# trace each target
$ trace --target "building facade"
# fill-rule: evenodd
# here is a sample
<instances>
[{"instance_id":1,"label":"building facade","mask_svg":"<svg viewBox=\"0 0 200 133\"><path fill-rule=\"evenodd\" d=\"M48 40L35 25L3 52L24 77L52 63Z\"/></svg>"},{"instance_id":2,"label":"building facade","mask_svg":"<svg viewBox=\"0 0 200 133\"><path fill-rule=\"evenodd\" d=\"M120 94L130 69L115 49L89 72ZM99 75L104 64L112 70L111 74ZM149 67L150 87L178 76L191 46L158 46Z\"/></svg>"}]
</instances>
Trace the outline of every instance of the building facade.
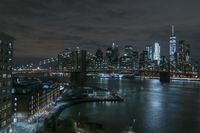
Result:
<instances>
[{"instance_id":1,"label":"building facade","mask_svg":"<svg viewBox=\"0 0 200 133\"><path fill-rule=\"evenodd\" d=\"M32 121L34 117L34 115L42 113L44 113L48 110L43 110L45 109L44 107L56 101L57 97L59 97L62 93L63 90L60 89L58 85L57 85L52 82L45 82L43 83L39 80L34 78L22 77L16 77L14 78L13 79L13 84L14 90L12 94L13 106L14 118L14 122L21 121L21 120Z\"/></svg>"}]
</instances>

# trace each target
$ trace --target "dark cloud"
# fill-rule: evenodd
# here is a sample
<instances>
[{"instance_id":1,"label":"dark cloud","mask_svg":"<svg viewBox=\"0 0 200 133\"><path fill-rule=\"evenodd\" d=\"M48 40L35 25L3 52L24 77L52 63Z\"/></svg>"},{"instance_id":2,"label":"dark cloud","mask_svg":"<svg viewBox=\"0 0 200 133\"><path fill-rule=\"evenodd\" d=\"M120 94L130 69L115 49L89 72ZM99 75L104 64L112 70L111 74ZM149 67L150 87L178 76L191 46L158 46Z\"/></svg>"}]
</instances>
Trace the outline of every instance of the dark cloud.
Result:
<instances>
[{"instance_id":1,"label":"dark cloud","mask_svg":"<svg viewBox=\"0 0 200 133\"><path fill-rule=\"evenodd\" d=\"M198 50L200 47L199 43L200 19L200 1L194 0L187 1L185 0L133 0L1 0L0 7L0 30L8 33L16 38L15 53L15 60L17 64L24 62L22 61L31 62L47 57L56 56L59 52L68 47L74 47L79 46L82 48L88 49L93 52L95 49L100 48L105 49L110 46L115 41L120 47L122 49L124 45L131 44L137 49L142 50L145 45L154 43L156 41L160 42L162 49L161 48L163 54L167 55L168 45L170 33L170 25L175 24L177 39L184 39L192 45L193 58L199 59Z\"/></svg>"}]
</instances>

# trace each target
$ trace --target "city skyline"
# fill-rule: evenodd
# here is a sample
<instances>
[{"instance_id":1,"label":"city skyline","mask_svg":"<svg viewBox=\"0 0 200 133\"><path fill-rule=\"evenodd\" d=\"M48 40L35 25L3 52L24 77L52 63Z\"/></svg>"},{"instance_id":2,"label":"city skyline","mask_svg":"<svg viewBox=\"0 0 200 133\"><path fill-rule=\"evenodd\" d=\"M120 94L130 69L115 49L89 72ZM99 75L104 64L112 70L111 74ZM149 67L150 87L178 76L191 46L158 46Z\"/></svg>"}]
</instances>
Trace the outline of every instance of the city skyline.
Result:
<instances>
[{"instance_id":1,"label":"city skyline","mask_svg":"<svg viewBox=\"0 0 200 133\"><path fill-rule=\"evenodd\" d=\"M107 51L108 49L112 49L115 47L119 48L118 49L118 58L120 58L124 56L126 47L132 47L132 50L136 52L141 53L144 51L147 51L148 53L148 59L153 60L157 60L159 65L161 58L161 57L165 57L165 58L170 60L171 61L175 60L175 56L180 52L175 49L178 49L181 44L181 42L183 42L187 43L190 47L190 63L194 64L194 63L198 62L198 60L193 58L192 56L191 47L190 43L189 43L185 40L176 40L176 37L174 33L174 25L172 25L172 34L169 39L169 46L168 51L163 52L163 48L158 41L153 42L149 43L143 48L139 50L140 49L135 49L137 48L136 45L128 45L122 46L124 45L117 44L114 42L112 42L112 44L106 48L104 47L105 48L95 47L97 48L92 50L84 49L83 49L80 47L79 46L70 48L66 48L61 51L55 55L51 57L47 58L41 58L34 62L35 61L30 61L25 64L25 63L20 64L16 64L14 65L15 67L17 66L19 67L20 65L24 66L28 65L32 66L33 64L37 66L37 63L40 67L41 62L49 62L48 59L52 63L57 60L57 56L68 51L74 51L87 50L87 52L95 56L96 52L96 50L101 50L103 58L106 58ZM175 45L173 46L175 50L173 53L171 53L170 48L172 47L171 44L173 45L174 44L170 42L173 41L173 40L175 36ZM173 59L171 60L172 55L173 55ZM151 56L153 57L150 57Z\"/></svg>"},{"instance_id":2,"label":"city skyline","mask_svg":"<svg viewBox=\"0 0 200 133\"><path fill-rule=\"evenodd\" d=\"M79 45L81 48L90 50L97 49L97 45L101 48L108 47L113 42L120 44L123 46L133 44L141 51L145 46L152 42L158 41L164 50L163 53L167 54L169 47L169 37L171 33L170 25L175 25L177 40L186 40L191 44L193 56L192 57L197 60L199 59L198 51L199 45L198 47L199 38L198 40L199 28L199 2L194 0L192 1L183 1L177 0L172 3L164 1L158 0L146 2L134 1L122 1L116 0L114 3L112 0L106 1L93 0L77 1L68 0L66 1L47 1L29 0L25 1L7 0L3 0L1 3L0 13L2 17L0 24L1 31L8 33L16 38L15 53L15 64L27 63L37 61L43 58L51 57L68 47L75 47ZM166 7L167 3L171 5Z\"/></svg>"},{"instance_id":3,"label":"city skyline","mask_svg":"<svg viewBox=\"0 0 200 133\"><path fill-rule=\"evenodd\" d=\"M138 0L1 0L0 7L0 120L0 133L122 133L192 133L200 132L200 122L199 109L200 101L199 97L200 93L200 56L199 51L200 47L199 43L200 25L200 1L194 0L152 0L148 1Z\"/></svg>"}]
</instances>

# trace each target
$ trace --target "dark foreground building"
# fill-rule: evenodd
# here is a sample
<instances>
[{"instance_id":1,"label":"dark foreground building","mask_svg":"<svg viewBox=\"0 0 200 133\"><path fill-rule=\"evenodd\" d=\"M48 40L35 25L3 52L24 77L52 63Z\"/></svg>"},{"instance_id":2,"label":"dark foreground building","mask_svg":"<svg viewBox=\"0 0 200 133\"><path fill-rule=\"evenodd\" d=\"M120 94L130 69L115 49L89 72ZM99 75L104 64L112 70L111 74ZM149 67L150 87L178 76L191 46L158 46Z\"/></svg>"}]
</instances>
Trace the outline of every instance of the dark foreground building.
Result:
<instances>
[{"instance_id":1,"label":"dark foreground building","mask_svg":"<svg viewBox=\"0 0 200 133\"><path fill-rule=\"evenodd\" d=\"M14 118L15 122L23 120L30 121L34 118L34 116L40 113L44 113L47 111L44 107L56 101L56 99L61 93L60 87L52 82L47 82L43 83L39 80L34 78L20 77L17 77L13 78L13 86L15 90L13 94L13 104Z\"/></svg>"},{"instance_id":2,"label":"dark foreground building","mask_svg":"<svg viewBox=\"0 0 200 133\"><path fill-rule=\"evenodd\" d=\"M14 38L4 33L0 33L0 129L4 128L9 124L11 123L12 109L11 105L12 105L11 93L12 89L12 68L13 47Z\"/></svg>"}]
</instances>

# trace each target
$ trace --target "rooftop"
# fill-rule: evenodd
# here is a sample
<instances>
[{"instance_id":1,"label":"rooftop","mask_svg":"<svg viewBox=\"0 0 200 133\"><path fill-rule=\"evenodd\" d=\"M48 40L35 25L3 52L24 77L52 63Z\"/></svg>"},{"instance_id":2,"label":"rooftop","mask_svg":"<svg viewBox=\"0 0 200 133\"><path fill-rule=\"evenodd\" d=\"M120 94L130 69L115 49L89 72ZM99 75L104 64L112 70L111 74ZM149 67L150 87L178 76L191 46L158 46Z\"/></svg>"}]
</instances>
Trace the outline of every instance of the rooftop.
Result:
<instances>
[{"instance_id":1,"label":"rooftop","mask_svg":"<svg viewBox=\"0 0 200 133\"><path fill-rule=\"evenodd\" d=\"M0 39L4 40L2 39L11 40L13 41L16 40L15 38L3 32L0 32Z\"/></svg>"}]
</instances>

